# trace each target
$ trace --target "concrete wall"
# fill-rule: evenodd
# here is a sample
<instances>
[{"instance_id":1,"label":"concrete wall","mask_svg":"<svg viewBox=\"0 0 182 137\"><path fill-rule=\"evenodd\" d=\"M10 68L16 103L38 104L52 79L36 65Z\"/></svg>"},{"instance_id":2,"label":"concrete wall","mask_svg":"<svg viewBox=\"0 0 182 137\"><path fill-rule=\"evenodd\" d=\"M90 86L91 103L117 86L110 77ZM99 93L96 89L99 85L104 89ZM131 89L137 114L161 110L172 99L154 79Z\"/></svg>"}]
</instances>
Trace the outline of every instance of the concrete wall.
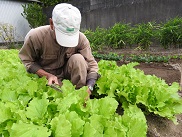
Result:
<instances>
[{"instance_id":1,"label":"concrete wall","mask_svg":"<svg viewBox=\"0 0 182 137\"><path fill-rule=\"evenodd\" d=\"M78 0L73 0L69 2L78 7L80 10L82 14L82 26L81 24L82 29L86 29L91 28L89 29L94 29L98 26L102 27L107 28L114 25L117 22L122 22L134 24L145 22L144 23L151 21L154 21L158 23L167 21L171 18L178 16L182 17L182 0Z\"/></svg>"},{"instance_id":2,"label":"concrete wall","mask_svg":"<svg viewBox=\"0 0 182 137\"><path fill-rule=\"evenodd\" d=\"M27 3L26 2L18 1L4 0L0 0L0 23L7 24L5 23L12 25L14 27L16 35L15 33L15 36L17 41L23 41L25 36L30 29L29 24L26 19L21 16L21 14L23 11L22 3L23 4ZM1 40L3 39L0 39L0 43L3 42L5 42Z\"/></svg>"}]
</instances>

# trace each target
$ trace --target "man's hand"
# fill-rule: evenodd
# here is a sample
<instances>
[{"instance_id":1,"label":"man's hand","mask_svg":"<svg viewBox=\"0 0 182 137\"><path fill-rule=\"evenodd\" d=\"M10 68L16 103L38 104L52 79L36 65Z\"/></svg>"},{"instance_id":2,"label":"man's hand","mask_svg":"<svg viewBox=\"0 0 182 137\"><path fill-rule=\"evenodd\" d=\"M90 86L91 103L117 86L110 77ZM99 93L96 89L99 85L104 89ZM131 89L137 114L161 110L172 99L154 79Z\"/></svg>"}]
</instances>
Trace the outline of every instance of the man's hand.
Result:
<instances>
[{"instance_id":1,"label":"man's hand","mask_svg":"<svg viewBox=\"0 0 182 137\"><path fill-rule=\"evenodd\" d=\"M88 88L86 92L88 93L88 95L85 99L85 104L84 102L83 106L86 107L86 101L90 98L91 92L89 88Z\"/></svg>"},{"instance_id":2,"label":"man's hand","mask_svg":"<svg viewBox=\"0 0 182 137\"><path fill-rule=\"evenodd\" d=\"M59 85L58 78L54 75L50 74L46 77L48 81L48 85L50 85L54 84Z\"/></svg>"},{"instance_id":3,"label":"man's hand","mask_svg":"<svg viewBox=\"0 0 182 137\"><path fill-rule=\"evenodd\" d=\"M91 97L90 96L92 91L90 90L94 90L89 87L91 86L88 86L88 88L86 92L88 93L88 96L84 99L87 100Z\"/></svg>"},{"instance_id":4,"label":"man's hand","mask_svg":"<svg viewBox=\"0 0 182 137\"><path fill-rule=\"evenodd\" d=\"M42 69L39 69L36 73L37 75L41 77L45 76L48 81L48 85L56 84L58 85L62 84L58 82L58 78L54 75L47 72Z\"/></svg>"},{"instance_id":5,"label":"man's hand","mask_svg":"<svg viewBox=\"0 0 182 137\"><path fill-rule=\"evenodd\" d=\"M87 99L90 98L91 92L89 88L87 90L88 95Z\"/></svg>"}]
</instances>

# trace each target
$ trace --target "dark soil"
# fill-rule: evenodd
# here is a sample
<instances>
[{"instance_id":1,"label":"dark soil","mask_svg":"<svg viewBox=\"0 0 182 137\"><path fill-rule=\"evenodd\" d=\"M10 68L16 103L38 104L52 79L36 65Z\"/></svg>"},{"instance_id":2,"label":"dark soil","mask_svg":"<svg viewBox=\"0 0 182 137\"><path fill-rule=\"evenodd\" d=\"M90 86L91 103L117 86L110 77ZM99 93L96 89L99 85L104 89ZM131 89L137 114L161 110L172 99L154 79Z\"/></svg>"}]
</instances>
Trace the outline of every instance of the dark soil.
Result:
<instances>
[{"instance_id":1,"label":"dark soil","mask_svg":"<svg viewBox=\"0 0 182 137\"><path fill-rule=\"evenodd\" d=\"M165 118L160 117L151 114L146 116L148 127L147 137L182 137L182 114L176 116L179 123L178 125L175 125L172 121ZM178 59L175 59L171 60L167 63L141 63L135 68L142 70L147 75L154 75L160 78L165 80L169 85L174 82L176 82L180 83L181 75L180 71L172 66L174 64L181 64L182 62L182 60ZM108 50L104 50L105 52L102 51L102 53L107 53L111 52L121 54L127 55L130 54L144 54L163 55L182 55L182 49L175 49L165 50L161 48L153 47L154 48L150 48L150 50L146 51L138 51L134 49L125 49L111 50L113 49ZM119 65L122 65L127 63L129 62L117 61L118 66Z\"/></svg>"}]
</instances>

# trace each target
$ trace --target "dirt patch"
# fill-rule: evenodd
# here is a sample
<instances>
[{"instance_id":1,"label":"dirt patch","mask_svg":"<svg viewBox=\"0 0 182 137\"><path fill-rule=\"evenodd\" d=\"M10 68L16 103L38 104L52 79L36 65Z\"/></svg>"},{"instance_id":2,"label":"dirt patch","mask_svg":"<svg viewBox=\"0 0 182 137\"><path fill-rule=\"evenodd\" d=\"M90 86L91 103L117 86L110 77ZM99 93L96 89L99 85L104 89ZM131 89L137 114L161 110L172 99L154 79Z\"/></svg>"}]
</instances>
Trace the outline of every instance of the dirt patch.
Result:
<instances>
[{"instance_id":1,"label":"dirt patch","mask_svg":"<svg viewBox=\"0 0 182 137\"><path fill-rule=\"evenodd\" d=\"M178 125L175 125L172 121L165 118L160 117L151 114L146 116L148 127L147 137L182 137L182 114L178 115L177 117ZM167 63L141 63L135 68L142 70L147 75L154 75L164 80L170 85L174 82L176 82L180 83L181 78L181 74L179 70L179 69L173 67L173 65L182 63L182 60L180 59L172 59ZM109 53L110 52L127 55L128 54L143 54L162 55L182 55L182 49L175 49L165 50L161 48L155 47L151 48L149 49L151 50L145 51L138 51L134 49L127 49L109 50L105 50L105 53ZM117 64L119 65L128 64L125 62L121 61L117 61Z\"/></svg>"}]
</instances>

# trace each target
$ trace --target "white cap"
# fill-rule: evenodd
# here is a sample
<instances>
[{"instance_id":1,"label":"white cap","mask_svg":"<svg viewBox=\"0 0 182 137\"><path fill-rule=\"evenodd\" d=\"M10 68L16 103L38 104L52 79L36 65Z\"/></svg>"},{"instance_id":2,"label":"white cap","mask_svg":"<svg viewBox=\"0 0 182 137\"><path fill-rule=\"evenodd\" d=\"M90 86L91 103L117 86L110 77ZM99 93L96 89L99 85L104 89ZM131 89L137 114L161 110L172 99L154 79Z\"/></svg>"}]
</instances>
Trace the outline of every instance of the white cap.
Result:
<instances>
[{"instance_id":1,"label":"white cap","mask_svg":"<svg viewBox=\"0 0 182 137\"><path fill-rule=\"evenodd\" d=\"M67 47L74 47L78 45L79 35L80 26L81 22L81 14L79 10L75 7L70 4L65 3L61 3L61 4L56 5L53 10L52 14L52 18L55 29L56 37L57 42L62 46Z\"/></svg>"}]
</instances>

